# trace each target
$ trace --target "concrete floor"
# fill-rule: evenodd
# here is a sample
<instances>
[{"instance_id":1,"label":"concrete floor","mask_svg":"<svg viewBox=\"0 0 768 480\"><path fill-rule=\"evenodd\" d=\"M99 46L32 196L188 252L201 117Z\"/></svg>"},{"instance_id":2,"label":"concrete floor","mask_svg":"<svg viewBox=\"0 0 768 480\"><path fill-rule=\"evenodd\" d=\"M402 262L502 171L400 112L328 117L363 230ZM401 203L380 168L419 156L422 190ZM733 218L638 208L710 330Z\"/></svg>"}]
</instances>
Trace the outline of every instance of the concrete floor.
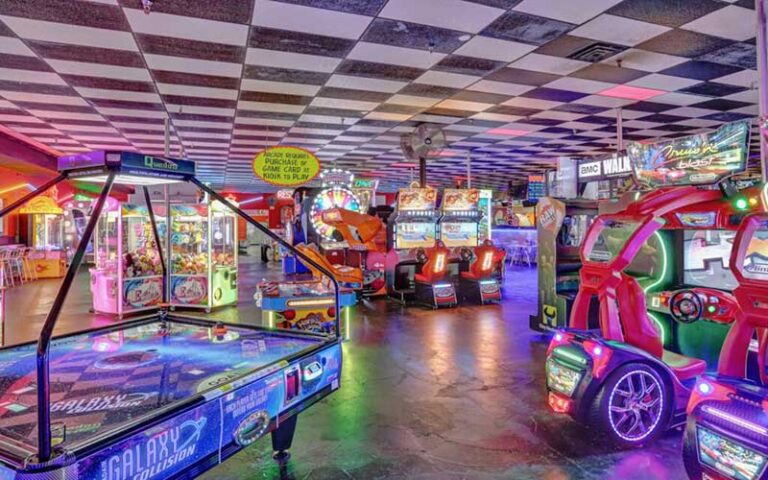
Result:
<instances>
[{"instance_id":1,"label":"concrete floor","mask_svg":"<svg viewBox=\"0 0 768 480\"><path fill-rule=\"evenodd\" d=\"M504 288L504 304L435 311L403 307L380 299L357 306L353 316L352 339L345 344L342 389L300 416L287 476L291 479L351 479L480 480L513 479L574 480L578 479L673 480L685 478L680 456L680 432L672 432L651 448L621 452L600 442L595 433L578 426L566 418L553 416L546 407L543 365L547 340L528 329L528 315L536 311L535 269L511 269ZM59 281L38 281L8 291L6 343L16 343L36 338ZM271 459L270 440L263 439L200 478L208 480L280 479L278 468ZM264 268L254 257L241 257L241 307L225 309L212 315L229 321L260 322L261 315L251 300L254 284L262 278L275 278L280 270ZM67 304L56 333L112 323L112 319L87 314L90 303L87 273L82 272Z\"/></svg>"}]
</instances>

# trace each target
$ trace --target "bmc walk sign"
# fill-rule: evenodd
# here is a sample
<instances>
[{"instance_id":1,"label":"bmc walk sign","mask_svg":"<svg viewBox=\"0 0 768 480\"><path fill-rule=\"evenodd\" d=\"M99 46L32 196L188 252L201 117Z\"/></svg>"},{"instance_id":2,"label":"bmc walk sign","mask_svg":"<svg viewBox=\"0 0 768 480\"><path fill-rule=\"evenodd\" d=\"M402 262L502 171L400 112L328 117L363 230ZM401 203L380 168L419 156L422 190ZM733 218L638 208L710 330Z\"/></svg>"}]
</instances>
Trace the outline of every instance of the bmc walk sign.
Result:
<instances>
[{"instance_id":1,"label":"bmc walk sign","mask_svg":"<svg viewBox=\"0 0 768 480\"><path fill-rule=\"evenodd\" d=\"M272 185L288 187L297 187L310 182L316 178L320 171L320 161L312 152L298 147L280 146L265 149L255 156L252 165L254 173L258 178Z\"/></svg>"}]
</instances>

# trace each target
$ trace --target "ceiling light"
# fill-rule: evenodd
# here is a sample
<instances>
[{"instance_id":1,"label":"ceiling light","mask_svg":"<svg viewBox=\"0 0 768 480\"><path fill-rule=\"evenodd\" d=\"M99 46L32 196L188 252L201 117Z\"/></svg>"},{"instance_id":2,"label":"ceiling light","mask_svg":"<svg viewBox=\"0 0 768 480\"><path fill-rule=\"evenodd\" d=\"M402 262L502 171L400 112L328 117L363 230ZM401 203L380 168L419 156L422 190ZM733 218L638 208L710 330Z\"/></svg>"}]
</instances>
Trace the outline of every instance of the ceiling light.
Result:
<instances>
[{"instance_id":1,"label":"ceiling light","mask_svg":"<svg viewBox=\"0 0 768 480\"><path fill-rule=\"evenodd\" d=\"M605 96L635 100L645 100L667 93L666 91L653 89L635 87L624 85L620 85L598 92L598 95Z\"/></svg>"}]
</instances>

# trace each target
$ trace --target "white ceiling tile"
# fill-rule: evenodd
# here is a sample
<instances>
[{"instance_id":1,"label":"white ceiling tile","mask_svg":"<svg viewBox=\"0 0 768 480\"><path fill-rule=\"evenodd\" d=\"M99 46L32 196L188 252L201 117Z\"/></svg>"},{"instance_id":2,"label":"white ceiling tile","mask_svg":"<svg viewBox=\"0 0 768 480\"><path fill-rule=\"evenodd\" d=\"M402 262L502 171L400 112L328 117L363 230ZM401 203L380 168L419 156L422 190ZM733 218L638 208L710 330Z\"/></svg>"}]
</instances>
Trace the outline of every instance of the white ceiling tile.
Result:
<instances>
[{"instance_id":1,"label":"white ceiling tile","mask_svg":"<svg viewBox=\"0 0 768 480\"><path fill-rule=\"evenodd\" d=\"M675 123L678 124L689 126L707 128L716 126L721 124L721 122L713 120L702 119L698 118L692 119L686 119Z\"/></svg>"},{"instance_id":2,"label":"white ceiling tile","mask_svg":"<svg viewBox=\"0 0 768 480\"><path fill-rule=\"evenodd\" d=\"M615 84L571 77L563 77L559 79L544 85L544 87L583 93L594 94L612 87L616 86Z\"/></svg>"},{"instance_id":3,"label":"white ceiling tile","mask_svg":"<svg viewBox=\"0 0 768 480\"><path fill-rule=\"evenodd\" d=\"M283 104L260 102L246 101L241 100L238 103L238 109L246 110L270 112L291 113L299 114L303 112L306 106L302 105Z\"/></svg>"},{"instance_id":4,"label":"white ceiling tile","mask_svg":"<svg viewBox=\"0 0 768 480\"><path fill-rule=\"evenodd\" d=\"M694 107L681 107L673 109L662 112L666 115L674 115L693 118L706 116L707 115L718 113L718 111L709 109L698 108Z\"/></svg>"},{"instance_id":5,"label":"white ceiling tile","mask_svg":"<svg viewBox=\"0 0 768 480\"><path fill-rule=\"evenodd\" d=\"M408 84L405 82L376 79L335 74L331 76L325 86L367 91L372 91L388 93L396 93Z\"/></svg>"},{"instance_id":6,"label":"white ceiling tile","mask_svg":"<svg viewBox=\"0 0 768 480\"><path fill-rule=\"evenodd\" d=\"M680 27L680 28L719 37L740 41L745 41L755 36L755 10L732 5L730 5L714 11Z\"/></svg>"},{"instance_id":7,"label":"white ceiling tile","mask_svg":"<svg viewBox=\"0 0 768 480\"><path fill-rule=\"evenodd\" d=\"M368 26L372 19L371 17L323 9L266 0L255 0L253 13L252 24L258 26L308 33L355 40L359 38Z\"/></svg>"},{"instance_id":8,"label":"white ceiling tile","mask_svg":"<svg viewBox=\"0 0 768 480\"><path fill-rule=\"evenodd\" d=\"M60 76L55 73L26 70L20 70L8 68L0 68L0 80L29 83L66 86L67 84Z\"/></svg>"},{"instance_id":9,"label":"white ceiling tile","mask_svg":"<svg viewBox=\"0 0 768 480\"><path fill-rule=\"evenodd\" d=\"M470 86L469 85L468 90L512 96L516 95L520 95L535 88L535 87L527 85L522 85L504 82L500 82L487 80L482 80Z\"/></svg>"},{"instance_id":10,"label":"white ceiling tile","mask_svg":"<svg viewBox=\"0 0 768 480\"><path fill-rule=\"evenodd\" d=\"M457 0L389 0L379 15L380 17L406 21L466 32L476 33L483 29L505 12L505 10L474 3Z\"/></svg>"},{"instance_id":11,"label":"white ceiling tile","mask_svg":"<svg viewBox=\"0 0 768 480\"><path fill-rule=\"evenodd\" d=\"M673 91L689 87L698 83L701 81L692 79L673 76L660 74L650 74L627 83L626 85L668 91Z\"/></svg>"},{"instance_id":12,"label":"white ceiling tile","mask_svg":"<svg viewBox=\"0 0 768 480\"><path fill-rule=\"evenodd\" d=\"M502 105L537 109L546 110L553 108L557 106L562 105L562 102L557 102L546 100L522 97L516 97L502 103Z\"/></svg>"},{"instance_id":13,"label":"white ceiling tile","mask_svg":"<svg viewBox=\"0 0 768 480\"><path fill-rule=\"evenodd\" d=\"M0 15L0 19L22 39L47 41L56 43L88 46L120 50L139 51L131 33L62 23L41 21L18 17Z\"/></svg>"},{"instance_id":14,"label":"white ceiling tile","mask_svg":"<svg viewBox=\"0 0 768 480\"><path fill-rule=\"evenodd\" d=\"M636 100L627 99L597 95L591 95L574 101L574 103L613 108L624 106L636 102Z\"/></svg>"},{"instance_id":15,"label":"white ceiling tile","mask_svg":"<svg viewBox=\"0 0 768 480\"><path fill-rule=\"evenodd\" d=\"M25 56L36 56L36 54L23 43L21 39L10 37L0 36L0 53L5 54Z\"/></svg>"},{"instance_id":16,"label":"white ceiling tile","mask_svg":"<svg viewBox=\"0 0 768 480\"><path fill-rule=\"evenodd\" d=\"M758 104L759 102L759 92L756 88L751 90L747 90L722 97L723 99Z\"/></svg>"},{"instance_id":17,"label":"white ceiling tile","mask_svg":"<svg viewBox=\"0 0 768 480\"><path fill-rule=\"evenodd\" d=\"M304 84L257 80L245 78L241 82L241 90L246 91L252 91L290 95L313 96L320 90L321 86Z\"/></svg>"},{"instance_id":18,"label":"white ceiling tile","mask_svg":"<svg viewBox=\"0 0 768 480\"><path fill-rule=\"evenodd\" d=\"M759 76L757 70L741 70L741 71L717 78L716 78L711 81L732 85L741 86L749 88L757 88Z\"/></svg>"},{"instance_id":19,"label":"white ceiling tile","mask_svg":"<svg viewBox=\"0 0 768 480\"><path fill-rule=\"evenodd\" d=\"M561 75L566 75L591 65L586 62L560 57L531 53L509 65L510 67L527 70L554 74Z\"/></svg>"},{"instance_id":20,"label":"white ceiling tile","mask_svg":"<svg viewBox=\"0 0 768 480\"><path fill-rule=\"evenodd\" d=\"M428 69L445 58L445 54L415 49L364 42L358 42L346 58L350 59L394 65L399 65L423 69Z\"/></svg>"},{"instance_id":21,"label":"white ceiling tile","mask_svg":"<svg viewBox=\"0 0 768 480\"><path fill-rule=\"evenodd\" d=\"M730 112L756 116L759 115L759 107L756 103L755 105L751 105L731 110Z\"/></svg>"},{"instance_id":22,"label":"white ceiling tile","mask_svg":"<svg viewBox=\"0 0 768 480\"><path fill-rule=\"evenodd\" d=\"M373 111L375 112L370 112L364 117L367 119L372 120L395 121L400 122L408 120L412 116L407 114L400 114L385 112L381 112Z\"/></svg>"},{"instance_id":23,"label":"white ceiling tile","mask_svg":"<svg viewBox=\"0 0 768 480\"><path fill-rule=\"evenodd\" d=\"M690 60L686 58L638 49L629 49L605 60L600 63L605 63L615 65L617 60L621 60L622 67L634 69L649 72L657 72Z\"/></svg>"},{"instance_id":24,"label":"white ceiling tile","mask_svg":"<svg viewBox=\"0 0 768 480\"><path fill-rule=\"evenodd\" d=\"M695 95L673 92L657 96L652 99L653 102L661 103L665 103L673 105L685 106L708 100L707 97L703 97L698 95Z\"/></svg>"},{"instance_id":25,"label":"white ceiling tile","mask_svg":"<svg viewBox=\"0 0 768 480\"><path fill-rule=\"evenodd\" d=\"M206 98L229 100L238 100L238 91L236 90L186 85L173 84L155 83L159 93L167 95L173 95Z\"/></svg>"},{"instance_id":26,"label":"white ceiling tile","mask_svg":"<svg viewBox=\"0 0 768 480\"><path fill-rule=\"evenodd\" d=\"M339 125L350 125L356 123L358 119L351 117L344 117L323 115L309 114L303 114L298 120L304 122L317 123L321 123Z\"/></svg>"},{"instance_id":27,"label":"white ceiling tile","mask_svg":"<svg viewBox=\"0 0 768 480\"><path fill-rule=\"evenodd\" d=\"M123 8L124 13L134 33L161 35L167 37L179 38L205 42L216 43L238 46L242 46L246 44L248 36L248 26L244 25L186 16L167 14L160 12L154 12L150 15L146 15L142 10L131 8Z\"/></svg>"},{"instance_id":28,"label":"white ceiling tile","mask_svg":"<svg viewBox=\"0 0 768 480\"><path fill-rule=\"evenodd\" d=\"M586 115L582 114L550 110L537 113L530 116L533 118L539 118L552 119L566 121L572 121L585 116Z\"/></svg>"},{"instance_id":29,"label":"white ceiling tile","mask_svg":"<svg viewBox=\"0 0 768 480\"><path fill-rule=\"evenodd\" d=\"M50 111L43 109L28 109L29 113L38 117L49 119L66 119L79 120L100 121L104 121L103 117L97 114L73 112L61 111Z\"/></svg>"},{"instance_id":30,"label":"white ceiling tile","mask_svg":"<svg viewBox=\"0 0 768 480\"><path fill-rule=\"evenodd\" d=\"M414 81L414 83L420 83L455 88L464 88L481 79L478 77L454 73L435 71L428 71Z\"/></svg>"},{"instance_id":31,"label":"white ceiling tile","mask_svg":"<svg viewBox=\"0 0 768 480\"><path fill-rule=\"evenodd\" d=\"M310 106L317 107L333 108L362 111L368 111L372 110L378 106L379 102L370 102L354 100L339 99L335 98L315 97Z\"/></svg>"},{"instance_id":32,"label":"white ceiling tile","mask_svg":"<svg viewBox=\"0 0 768 480\"><path fill-rule=\"evenodd\" d=\"M235 108L225 108L189 105L179 105L170 103L166 103L166 109L170 112L182 112L188 114L196 114L229 117L234 117L235 112Z\"/></svg>"},{"instance_id":33,"label":"white ceiling tile","mask_svg":"<svg viewBox=\"0 0 768 480\"><path fill-rule=\"evenodd\" d=\"M56 72L64 74L87 76L124 80L143 81L148 82L152 81L151 77L147 69L141 68L127 67L103 64L78 62L65 60L58 60L48 59L47 62Z\"/></svg>"},{"instance_id":34,"label":"white ceiling tile","mask_svg":"<svg viewBox=\"0 0 768 480\"><path fill-rule=\"evenodd\" d=\"M159 95L153 92L140 92L121 90L113 90L82 87L73 87L82 97L89 98L115 100L129 101L151 103L161 103L162 101Z\"/></svg>"},{"instance_id":35,"label":"white ceiling tile","mask_svg":"<svg viewBox=\"0 0 768 480\"><path fill-rule=\"evenodd\" d=\"M452 53L455 54L492 60L497 61L511 62L534 50L536 46L515 42L496 39L478 35L469 40L462 46Z\"/></svg>"},{"instance_id":36,"label":"white ceiling tile","mask_svg":"<svg viewBox=\"0 0 768 480\"><path fill-rule=\"evenodd\" d=\"M248 48L246 56L246 63L252 65L271 67L329 73L333 72L341 61L341 59L329 57L318 56L289 52L252 48Z\"/></svg>"},{"instance_id":37,"label":"white ceiling tile","mask_svg":"<svg viewBox=\"0 0 768 480\"><path fill-rule=\"evenodd\" d=\"M544 1L540 0L524 0L513 8L514 10L528 13L543 17L551 18L570 23L580 24L596 16L622 0L548 0Z\"/></svg>"},{"instance_id":38,"label":"white ceiling tile","mask_svg":"<svg viewBox=\"0 0 768 480\"><path fill-rule=\"evenodd\" d=\"M440 99L429 97L423 97L407 95L397 94L387 99L385 103L426 108L433 106L440 101Z\"/></svg>"},{"instance_id":39,"label":"white ceiling tile","mask_svg":"<svg viewBox=\"0 0 768 480\"><path fill-rule=\"evenodd\" d=\"M235 120L235 124L248 125L263 125L281 127L290 127L295 123L291 120L284 120L264 118L258 118L238 116ZM175 119L174 123L178 123L179 121Z\"/></svg>"},{"instance_id":40,"label":"white ceiling tile","mask_svg":"<svg viewBox=\"0 0 768 480\"><path fill-rule=\"evenodd\" d=\"M494 104L482 103L466 101L454 100L450 99L442 102L436 105L437 108L443 108L469 111L478 112L483 111L494 106Z\"/></svg>"},{"instance_id":41,"label":"white ceiling tile","mask_svg":"<svg viewBox=\"0 0 768 480\"><path fill-rule=\"evenodd\" d=\"M87 106L90 104L78 96L73 96L53 95L27 92L13 91L0 91L0 95L6 99L11 101L43 103L57 105L80 106Z\"/></svg>"},{"instance_id":42,"label":"white ceiling tile","mask_svg":"<svg viewBox=\"0 0 768 480\"><path fill-rule=\"evenodd\" d=\"M608 14L603 14L571 31L570 34L576 36L614 43L619 45L634 46L656 36L670 30L670 28L654 24Z\"/></svg>"},{"instance_id":43,"label":"white ceiling tile","mask_svg":"<svg viewBox=\"0 0 768 480\"><path fill-rule=\"evenodd\" d=\"M480 120L496 121L505 122L513 122L521 119L521 116L517 116L491 113L487 112L480 112L470 117L470 118Z\"/></svg>"}]
</instances>

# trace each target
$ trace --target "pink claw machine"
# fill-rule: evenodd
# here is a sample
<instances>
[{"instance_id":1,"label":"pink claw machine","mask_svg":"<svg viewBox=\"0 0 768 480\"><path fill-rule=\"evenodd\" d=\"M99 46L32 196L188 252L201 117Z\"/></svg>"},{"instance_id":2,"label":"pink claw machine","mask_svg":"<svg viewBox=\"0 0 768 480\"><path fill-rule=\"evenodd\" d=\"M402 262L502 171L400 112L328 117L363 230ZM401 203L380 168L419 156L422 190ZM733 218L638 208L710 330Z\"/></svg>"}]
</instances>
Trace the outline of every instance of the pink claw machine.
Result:
<instances>
[{"instance_id":1,"label":"pink claw machine","mask_svg":"<svg viewBox=\"0 0 768 480\"><path fill-rule=\"evenodd\" d=\"M94 254L95 268L90 269L94 312L123 316L137 312L156 309L162 301L163 285L163 275L161 261L153 233L149 213L146 206L119 203L110 199L104 213L99 219L94 238Z\"/></svg>"}]
</instances>

